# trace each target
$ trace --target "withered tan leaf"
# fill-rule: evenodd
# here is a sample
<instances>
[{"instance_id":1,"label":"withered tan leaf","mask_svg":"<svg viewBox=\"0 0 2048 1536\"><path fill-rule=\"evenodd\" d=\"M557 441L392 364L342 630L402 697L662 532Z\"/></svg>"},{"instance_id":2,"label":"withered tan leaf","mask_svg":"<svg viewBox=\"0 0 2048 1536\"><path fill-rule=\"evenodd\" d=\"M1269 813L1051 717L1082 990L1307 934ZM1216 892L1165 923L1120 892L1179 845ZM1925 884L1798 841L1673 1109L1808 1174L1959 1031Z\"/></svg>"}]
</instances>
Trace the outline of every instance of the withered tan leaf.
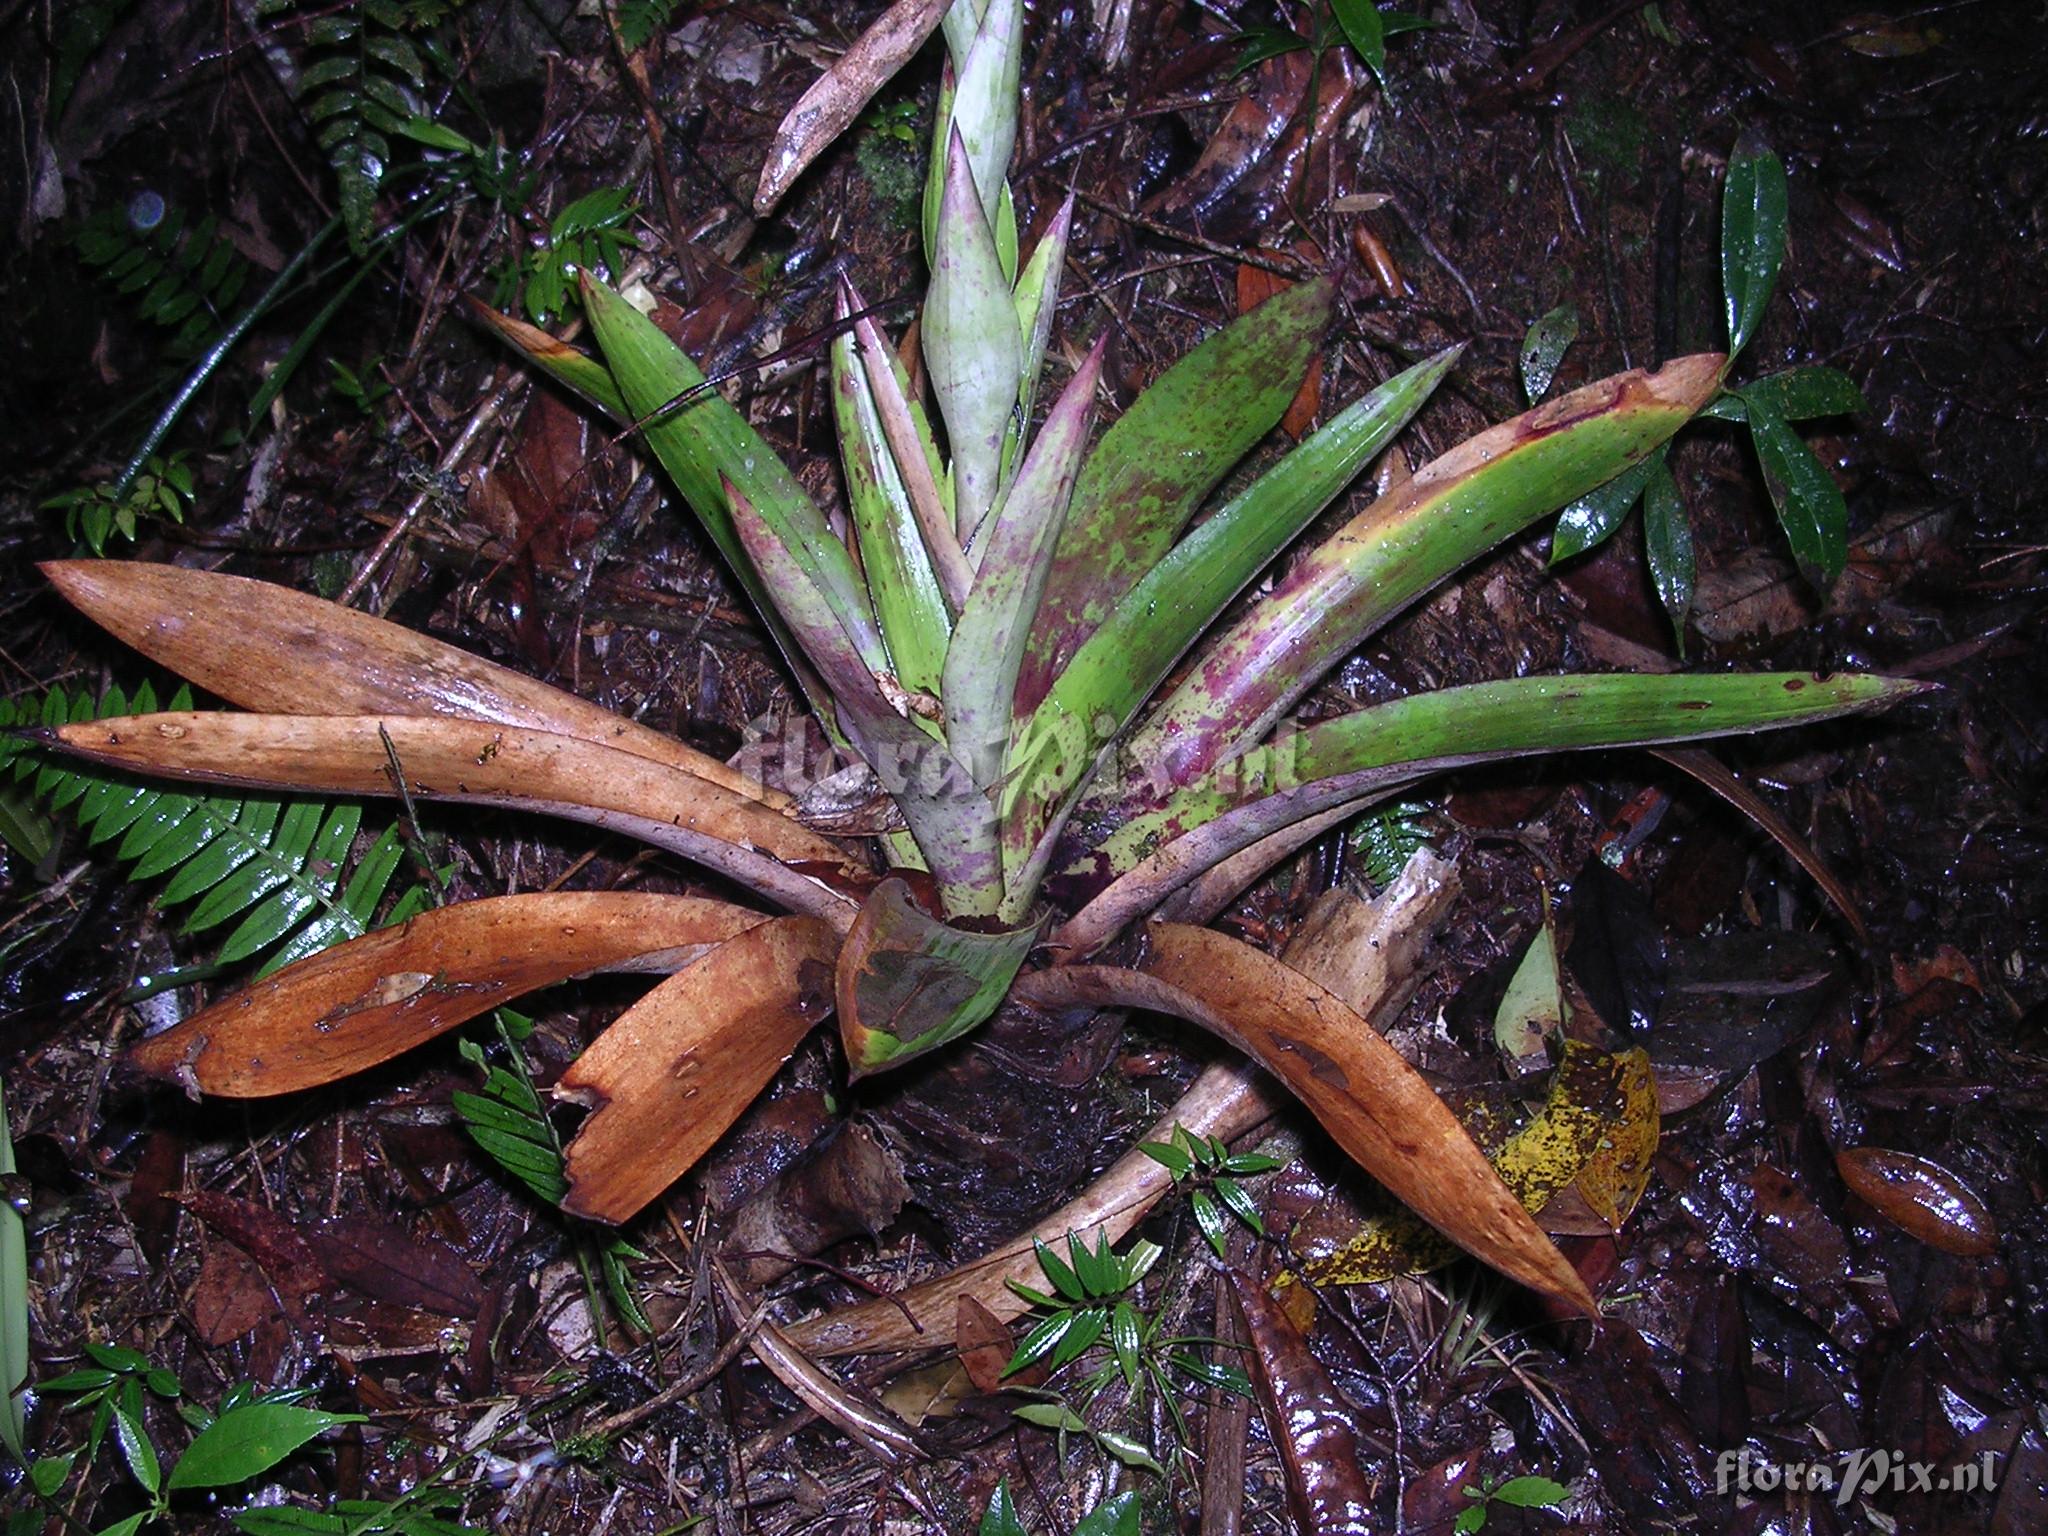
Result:
<instances>
[{"instance_id":1,"label":"withered tan leaf","mask_svg":"<svg viewBox=\"0 0 2048 1536\"><path fill-rule=\"evenodd\" d=\"M719 901L641 893L551 893L484 899L430 912L325 951L244 989L134 1048L130 1059L144 1071L230 1098L272 1096L324 1084L380 1063L500 1004L578 974L607 969L675 969L707 945L722 943L764 921L761 914Z\"/></svg>"},{"instance_id":2,"label":"withered tan leaf","mask_svg":"<svg viewBox=\"0 0 2048 1536\"><path fill-rule=\"evenodd\" d=\"M77 560L45 562L40 569L64 597L93 621L163 666L244 709L280 714L445 716L490 721L568 736L629 752L767 804L786 805L788 797L675 740L556 688L384 620L271 583L218 573L144 562Z\"/></svg>"},{"instance_id":3,"label":"withered tan leaf","mask_svg":"<svg viewBox=\"0 0 2048 1536\"><path fill-rule=\"evenodd\" d=\"M563 1209L594 1220L622 1222L646 1205L708 1150L767 1084L811 1027L831 1012L832 966L840 938L831 926L812 917L770 919L732 938L668 979L620 1016L565 1073L555 1091L594 1108L565 1151L569 1190Z\"/></svg>"},{"instance_id":4,"label":"withered tan leaf","mask_svg":"<svg viewBox=\"0 0 2048 1536\"><path fill-rule=\"evenodd\" d=\"M844 850L781 811L707 779L676 771L652 759L582 738L517 726L455 718L236 714L213 711L110 718L59 727L47 738L84 757L138 771L238 785L345 794L395 795L391 761L396 757L413 798L454 800L535 811L625 833L713 867L796 910L853 913L840 897L785 865L810 861L844 865Z\"/></svg>"},{"instance_id":5,"label":"withered tan leaf","mask_svg":"<svg viewBox=\"0 0 2048 1536\"><path fill-rule=\"evenodd\" d=\"M799 99L776 129L754 198L755 214L766 216L822 150L842 134L878 90L915 54L942 19L951 0L897 0Z\"/></svg>"}]
</instances>

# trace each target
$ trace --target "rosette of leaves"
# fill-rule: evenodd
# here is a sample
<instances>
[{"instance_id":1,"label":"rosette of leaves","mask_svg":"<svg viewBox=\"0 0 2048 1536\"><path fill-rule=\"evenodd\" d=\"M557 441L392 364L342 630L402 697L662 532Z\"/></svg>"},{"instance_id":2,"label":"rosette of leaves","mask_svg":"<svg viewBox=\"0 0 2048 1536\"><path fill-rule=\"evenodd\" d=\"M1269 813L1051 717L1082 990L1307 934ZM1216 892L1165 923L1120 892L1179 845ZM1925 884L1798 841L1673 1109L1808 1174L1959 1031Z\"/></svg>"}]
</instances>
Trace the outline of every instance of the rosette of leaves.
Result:
<instances>
[{"instance_id":1,"label":"rosette of leaves","mask_svg":"<svg viewBox=\"0 0 2048 1536\"><path fill-rule=\"evenodd\" d=\"M503 316L493 323L538 366L637 430L748 592L845 761L870 769L906 828L860 844L813 831L785 793L592 705L378 620L239 578L138 565L57 564L49 572L65 595L110 630L253 714L161 715L62 728L69 749L152 773L379 793L533 810L632 835L718 871L761 905L640 893L540 893L453 905L303 962L143 1043L134 1059L210 1094L297 1092L388 1059L520 994L599 969L664 973L570 1068L555 1091L592 1109L564 1150L565 1209L604 1221L628 1219L712 1145L813 1026L835 1013L850 1073L876 1074L961 1039L1010 999L1152 1007L1214 1031L1284 1081L1346 1151L1438 1230L1511 1277L1591 1311L1585 1287L1424 1081L1338 997L1251 946L1200 926L1248 882L1319 832L1447 767L1533 753L1698 739L1820 720L1892 703L1917 685L1856 675L1522 677L1409 697L1296 730L1291 712L1344 655L1467 563L1650 457L1720 389L1726 359L1712 354L1602 380L1493 428L1444 454L1293 559L1262 598L1225 622L1222 615L1399 432L1457 360L1455 349L1411 367L1355 401L1220 506L1210 495L1278 422L1322 342L1335 285L1307 281L1227 325L1166 372L1097 439L1098 346L1072 373L1029 433L1070 225L1063 207L1023 261L1004 173L1014 132L1021 6L960 0L946 24L952 79L934 149L931 282L921 327L934 414L912 387L889 339L849 289L830 361L851 528L844 540L790 470L652 321L586 274L582 294L597 356ZM1113 947L1149 919L1142 946Z\"/></svg>"}]
</instances>

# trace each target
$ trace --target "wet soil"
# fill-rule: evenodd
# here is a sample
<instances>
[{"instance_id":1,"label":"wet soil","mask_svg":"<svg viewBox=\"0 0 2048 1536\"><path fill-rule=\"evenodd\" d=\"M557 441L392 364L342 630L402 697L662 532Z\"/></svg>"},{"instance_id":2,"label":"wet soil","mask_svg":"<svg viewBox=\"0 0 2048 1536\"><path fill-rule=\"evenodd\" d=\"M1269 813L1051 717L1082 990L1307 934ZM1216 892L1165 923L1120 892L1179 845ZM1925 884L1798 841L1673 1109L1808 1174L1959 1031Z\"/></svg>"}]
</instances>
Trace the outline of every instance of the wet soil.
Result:
<instances>
[{"instance_id":1,"label":"wet soil","mask_svg":"<svg viewBox=\"0 0 2048 1536\"><path fill-rule=\"evenodd\" d=\"M1599 1328L1559 1322L1470 1269L1323 1292L1308 1343L1351 1427L1378 1529L1440 1533L1475 1503L1465 1488L1537 1473L1571 1489L1561 1510L1488 1509L1490 1530L2020 1533L2048 1528L2048 1178L2037 1129L2048 1100L2048 696L2039 679L2048 461L2048 54L2024 5L1798 9L1731 0L1425 6L1436 27L1392 39L1381 83L1340 46L1233 72L1235 32L1286 20L1260 4L1039 6L1015 180L1026 231L1080 196L1056 355L1106 335L1116 405L1238 308L1244 265L1343 272L1343 307L1322 362L1323 415L1418 355L1462 339L1466 361L1409 438L1415 464L1522 406L1516 353L1536 317L1569 303L1581 328L1558 387L1719 345L1719 177L1739 133L1761 130L1791 174L1791 254L1747 367L1826 362L1854 378L1871 407L1810 434L1848 498L1852 560L1825 598L1794 569L1743 440L1708 424L1673 457L1698 540L1699 594L1683 665L1884 670L1941 685L1882 718L1730 747L1722 758L1842 876L1869 928L1867 947L1769 838L1673 767L1630 753L1473 774L1430 787L1418 819L1464 890L1398 1032L1448 1081L1494 1075L1488 1032L1507 974L1554 896L1576 1004L1656 1063L1666 1115L1649 1191L1619 1233L1561 1239L1604 1304ZM450 1045L290 1102L194 1105L114 1071L119 1047L197 1006L220 982L132 999L136 979L209 953L64 823L49 858L4 857L0 1055L29 1236L35 1378L75 1369L88 1339L137 1348L210 1405L235 1381L298 1388L370 1420L258 1486L263 1499L394 1498L447 1465L470 1523L519 1531L967 1529L1005 1476L1034 1530L1063 1530L1119 1478L1154 1531L1288 1528L1282 1449L1251 1413L1239 1502L1200 1495L1219 1399L1189 1392L1186 1455L1161 1479L1018 1424L1005 1397L956 1396L922 1425L935 1462L885 1468L750 1363L715 1363L734 1326L707 1268L714 1242L777 1175L824 1160L848 1116L889 1154L870 1223L770 1287L790 1317L934 1273L1031 1219L1117 1156L1210 1051L1155 1019L1060 1030L1023 1019L906 1082L847 1086L834 1047L814 1039L708 1163L628 1231L651 1337L592 1316L577 1269L590 1241L497 1176L453 1121L449 1095L475 1078ZM247 402L323 295L278 310L197 397L177 436L198 491L183 525L146 521L131 552L337 593L399 518L407 530L356 600L725 755L790 737L799 706L742 598L640 458L560 396L520 385L464 453L464 428L514 371L459 315L536 233L479 200L421 227L370 272L302 378L252 427ZM663 316L824 500L838 497L817 344L842 272L878 302L915 289L917 158L890 126L928 121L937 63L928 52L768 220L747 205L774 122L875 6L684 5L626 70L594 7L473 0L449 30L468 90L445 115L528 165L535 211L623 185ZM146 195L208 211L261 284L326 220L331 177L264 44L299 45L247 9L140 0L84 51L64 7L0 4L9 82L0 489L0 654L10 694L138 681L141 663L64 611L33 566L74 548L45 496L110 472L192 360L76 256L78 221ZM1477 566L1354 658L1311 701L1316 713L1510 673L1681 665L1631 527L1594 557L1546 571L1541 533ZM426 818L456 898L549 886L726 892L623 842L501 815ZM1249 896L1223 923L1277 948L1323 888L1368 877L1354 844L1327 839ZM1186 1334L1230 1329L1183 1208L1146 1229L1169 1248L1152 1296ZM607 982L536 1000L535 1076L549 1082L633 993ZM1294 1165L1258 1189L1277 1239L1354 1188L1305 1122ZM71 1513L95 1530L139 1508L108 1452ZM34 1404L31 1441L66 1448L85 1432L58 1393ZM844 1373L903 1407L905 1360L876 1357ZM1165 1447L1175 1426L1111 1404L1103 1425ZM701 1377L700 1387L601 1437L592 1427ZM222 1529L228 1505L180 1504L181 1529ZM1826 1468L1836 1489L1787 1489L1780 1469Z\"/></svg>"}]
</instances>

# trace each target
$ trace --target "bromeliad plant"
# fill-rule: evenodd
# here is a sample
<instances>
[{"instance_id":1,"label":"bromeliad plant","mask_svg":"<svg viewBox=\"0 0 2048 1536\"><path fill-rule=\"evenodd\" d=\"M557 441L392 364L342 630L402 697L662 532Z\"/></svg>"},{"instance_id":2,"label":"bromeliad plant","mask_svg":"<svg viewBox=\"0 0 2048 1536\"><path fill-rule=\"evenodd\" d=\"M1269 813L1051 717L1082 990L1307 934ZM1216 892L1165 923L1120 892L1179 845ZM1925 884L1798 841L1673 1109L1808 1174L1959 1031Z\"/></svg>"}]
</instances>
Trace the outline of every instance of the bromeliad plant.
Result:
<instances>
[{"instance_id":1,"label":"bromeliad plant","mask_svg":"<svg viewBox=\"0 0 2048 1536\"><path fill-rule=\"evenodd\" d=\"M1449 766L1564 749L1685 741L1827 718L1895 701L1913 685L1851 675L1520 678L1420 695L1295 730L1290 712L1344 654L1472 559L1647 458L1719 390L1726 360L1710 354L1604 380L1487 431L1427 466L1294 560L1267 595L1219 629L1162 699L1154 696L1222 614L1409 420L1456 361L1455 349L1407 369L1347 408L1189 531L1211 492L1283 415L1330 322L1334 283L1306 281L1230 324L1173 367L1091 446L1102 349L1089 353L1029 432L1066 252L1071 202L1020 262L1014 198L1004 178L1015 134L1021 0L956 0L945 17L949 61L926 207L931 280L920 326L935 423L881 326L848 287L830 360L851 531L844 537L759 436L652 321L586 273L582 291L598 357L502 316L492 322L539 366L639 433L758 605L812 706L849 764L871 770L899 827L860 847L813 830L784 793L596 707L378 620L240 578L140 565L60 563L48 571L65 596L125 640L253 714L174 713L72 725L50 733L69 750L150 774L539 810L630 834L714 869L789 915L705 899L626 893L540 894L467 902L370 934L269 977L137 1047L136 1061L196 1093L267 1096L323 1083L387 1059L522 993L600 969L669 973L574 1062L556 1091L593 1109L565 1150L565 1209L609 1222L628 1219L711 1146L817 1021L836 1011L850 1073L865 1077L956 1041L1006 1005L1142 1005L1213 1029L1284 1081L1351 1155L1443 1233L1512 1277L1590 1311L1587 1290L1423 1080L1337 996L1259 951L1201 926L1260 872L1328 826ZM1117 964L1095 959L1145 918L1159 918ZM1128 1230L1096 1213L1073 1230Z\"/></svg>"}]
</instances>

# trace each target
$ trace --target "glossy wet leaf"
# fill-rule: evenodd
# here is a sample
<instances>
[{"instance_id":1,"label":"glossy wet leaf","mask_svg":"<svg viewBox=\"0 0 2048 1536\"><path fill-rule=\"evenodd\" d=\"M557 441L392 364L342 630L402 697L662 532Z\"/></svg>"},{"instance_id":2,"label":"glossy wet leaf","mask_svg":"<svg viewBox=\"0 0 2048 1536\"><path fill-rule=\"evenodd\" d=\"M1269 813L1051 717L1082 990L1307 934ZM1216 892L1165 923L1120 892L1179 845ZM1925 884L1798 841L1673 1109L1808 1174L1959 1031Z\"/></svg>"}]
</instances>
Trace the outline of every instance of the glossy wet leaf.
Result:
<instances>
[{"instance_id":1,"label":"glossy wet leaf","mask_svg":"<svg viewBox=\"0 0 2048 1536\"><path fill-rule=\"evenodd\" d=\"M978 1527L978 1536L1030 1536L1019 1517L1006 1479L1001 1480L984 1513Z\"/></svg>"},{"instance_id":2,"label":"glossy wet leaf","mask_svg":"<svg viewBox=\"0 0 2048 1536\"><path fill-rule=\"evenodd\" d=\"M1525 396L1533 406L1548 393L1562 359L1579 334L1579 318L1575 307L1568 303L1551 310L1532 323L1523 339L1519 359Z\"/></svg>"},{"instance_id":3,"label":"glossy wet leaf","mask_svg":"<svg viewBox=\"0 0 2048 1536\"><path fill-rule=\"evenodd\" d=\"M1983 1201L1961 1177L1933 1161L1907 1153L1879 1147L1846 1148L1836 1154L1836 1166L1849 1189L1888 1220L1918 1240L1945 1252L1966 1257L1985 1257L1997 1251L1997 1228Z\"/></svg>"},{"instance_id":4,"label":"glossy wet leaf","mask_svg":"<svg viewBox=\"0 0 2048 1536\"><path fill-rule=\"evenodd\" d=\"M1037 926L999 933L978 933L951 926L916 908L903 881L891 878L875 888L861 910L838 957L835 985L843 1044L854 1077L907 1062L966 1034L993 1014L1037 937Z\"/></svg>"},{"instance_id":5,"label":"glossy wet leaf","mask_svg":"<svg viewBox=\"0 0 2048 1536\"><path fill-rule=\"evenodd\" d=\"M1721 265L1730 358L1741 352L1753 336L1774 289L1784 253L1788 212L1788 193L1784 166L1752 129L1740 138L1729 162L1723 197Z\"/></svg>"},{"instance_id":6,"label":"glossy wet leaf","mask_svg":"<svg viewBox=\"0 0 2048 1536\"><path fill-rule=\"evenodd\" d=\"M1753 396L1764 401L1767 407L1790 421L1864 413L1870 408L1861 391L1845 373L1822 365L1804 365L1767 376L1717 397L1701 414L1740 423L1748 418L1745 397Z\"/></svg>"},{"instance_id":7,"label":"glossy wet leaf","mask_svg":"<svg viewBox=\"0 0 2048 1536\"><path fill-rule=\"evenodd\" d=\"M167 1491L228 1486L257 1477L333 1427L368 1421L361 1414L336 1414L282 1403L249 1403L223 1412L188 1445L167 1479Z\"/></svg>"},{"instance_id":8,"label":"glossy wet leaf","mask_svg":"<svg viewBox=\"0 0 2048 1536\"><path fill-rule=\"evenodd\" d=\"M1335 290L1328 278L1290 288L1212 335L1155 381L1105 434L1084 466L1031 640L1017 701L1020 710L1035 708L1080 645L1111 613L1119 599L1168 552L1209 490L1277 423L1292 400L1327 327Z\"/></svg>"},{"instance_id":9,"label":"glossy wet leaf","mask_svg":"<svg viewBox=\"0 0 2048 1536\"><path fill-rule=\"evenodd\" d=\"M1847 508L1838 483L1764 396L1743 393L1752 439L1771 499L1796 559L1809 579L1825 592L1841 574L1847 555Z\"/></svg>"},{"instance_id":10,"label":"glossy wet leaf","mask_svg":"<svg viewBox=\"0 0 2048 1536\"><path fill-rule=\"evenodd\" d=\"M1141 1529L1141 1503L1137 1491L1127 1491L1103 1502L1075 1523L1074 1536L1139 1536ZM1148 1455L1134 1462L1127 1455L1119 1455L1128 1464L1144 1466L1155 1472L1161 1471Z\"/></svg>"},{"instance_id":11,"label":"glossy wet leaf","mask_svg":"<svg viewBox=\"0 0 2048 1536\"><path fill-rule=\"evenodd\" d=\"M1672 625L1679 653L1683 657L1686 620L1691 608L1695 579L1694 543L1688 512L1664 458L1659 455L1643 493L1645 550L1653 584Z\"/></svg>"},{"instance_id":12,"label":"glossy wet leaf","mask_svg":"<svg viewBox=\"0 0 2048 1536\"><path fill-rule=\"evenodd\" d=\"M540 893L475 901L436 910L336 947L238 992L136 1046L130 1057L142 1070L229 1097L268 1096L316 1086L377 1064L521 994L592 970L676 963L702 946L723 941L763 921L760 915L722 902L636 893Z\"/></svg>"},{"instance_id":13,"label":"glossy wet leaf","mask_svg":"<svg viewBox=\"0 0 2048 1536\"><path fill-rule=\"evenodd\" d=\"M1235 1270L1228 1271L1231 1289L1245 1323L1252 1380L1272 1444L1279 1455L1295 1529L1324 1536L1373 1536L1380 1531L1365 1473L1365 1452L1352 1419L1322 1363L1311 1353L1306 1339L1256 1278Z\"/></svg>"},{"instance_id":14,"label":"glossy wet leaf","mask_svg":"<svg viewBox=\"0 0 2048 1536\"><path fill-rule=\"evenodd\" d=\"M814 918L772 918L739 932L670 977L622 1014L562 1075L555 1094L593 1108L563 1153L569 1188L562 1208L587 1219L616 1223L629 1219L704 1155L764 1088L812 1027L831 1011L830 966L839 941L831 929Z\"/></svg>"},{"instance_id":15,"label":"glossy wet leaf","mask_svg":"<svg viewBox=\"0 0 2048 1536\"><path fill-rule=\"evenodd\" d=\"M1373 0L1331 0L1331 12L1346 40L1376 76L1383 76L1385 58L1385 37L1383 20Z\"/></svg>"},{"instance_id":16,"label":"glossy wet leaf","mask_svg":"<svg viewBox=\"0 0 2048 1536\"><path fill-rule=\"evenodd\" d=\"M1513 972L1495 1014L1493 1028L1495 1044L1512 1064L1541 1056L1547 1040L1559 1033L1564 1023L1564 1006L1559 987L1555 941L1546 891L1542 920Z\"/></svg>"}]
</instances>

